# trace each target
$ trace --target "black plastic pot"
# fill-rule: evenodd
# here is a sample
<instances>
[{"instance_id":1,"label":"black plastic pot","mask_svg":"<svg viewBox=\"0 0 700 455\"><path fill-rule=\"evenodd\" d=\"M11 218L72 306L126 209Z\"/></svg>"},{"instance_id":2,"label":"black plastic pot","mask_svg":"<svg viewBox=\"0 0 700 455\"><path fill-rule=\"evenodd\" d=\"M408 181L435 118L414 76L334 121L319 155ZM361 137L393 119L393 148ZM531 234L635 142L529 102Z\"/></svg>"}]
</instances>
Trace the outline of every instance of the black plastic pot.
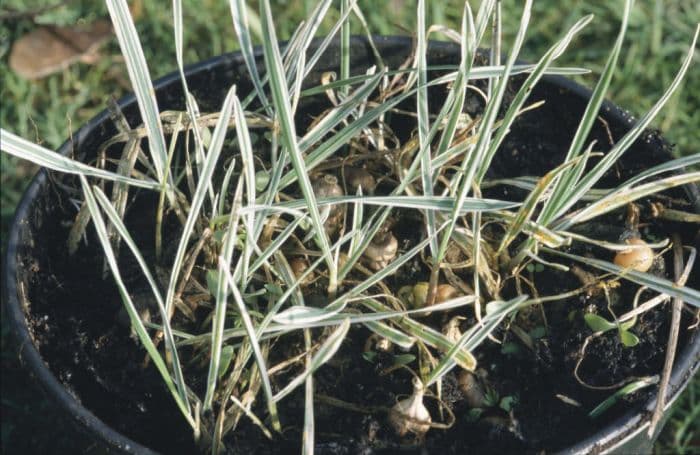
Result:
<instances>
[{"instance_id":1,"label":"black plastic pot","mask_svg":"<svg viewBox=\"0 0 700 455\"><path fill-rule=\"evenodd\" d=\"M93 437L97 445L109 452L149 454L151 450L110 428L79 402L54 375L47 366L51 359L43 359L35 346L33 336L28 329L26 312L30 310L20 289L29 283L31 275L22 260L27 251L42 251L42 242L50 241L42 236L40 227L51 221L43 219L41 199L49 189L47 172L42 170L28 188L18 208L9 235L3 278L7 316L20 350L21 362L65 415ZM247 93L252 88L243 59L239 53L231 53L186 68L189 85L204 112L218 109L229 87L234 83L238 85L238 93ZM650 399L643 407L627 412L602 430L564 451L568 453L640 453L649 451L653 442L645 436L655 399ZM548 100L543 108L559 110L561 122L555 129L569 131L571 135L590 95L589 90L569 80L559 77L545 77L531 96ZM89 122L59 149L59 153L85 159L93 156L98 145L116 133L106 110ZM666 400L670 404L678 397L700 365L700 338L692 335L690 340L677 356ZM155 87L160 109L184 109L181 84L178 76L174 73L156 81ZM406 37L376 37L376 46L390 66L397 67L411 50L411 40ZM354 74L363 71L374 62L373 52L364 38L354 37L352 41L351 64ZM668 145L655 134L634 145L636 152L660 162L670 158ZM632 122L628 114L611 103L606 103L601 111L615 137L620 137ZM447 43L430 43L430 64L455 63L458 57L458 47ZM322 72L336 70L339 59L339 47L337 42L330 47L309 78L310 83L317 83ZM128 96L118 102L131 125L140 123L135 97ZM697 186L684 188L696 210L700 212L700 199ZM258 51L259 63L263 56Z\"/></svg>"}]
</instances>

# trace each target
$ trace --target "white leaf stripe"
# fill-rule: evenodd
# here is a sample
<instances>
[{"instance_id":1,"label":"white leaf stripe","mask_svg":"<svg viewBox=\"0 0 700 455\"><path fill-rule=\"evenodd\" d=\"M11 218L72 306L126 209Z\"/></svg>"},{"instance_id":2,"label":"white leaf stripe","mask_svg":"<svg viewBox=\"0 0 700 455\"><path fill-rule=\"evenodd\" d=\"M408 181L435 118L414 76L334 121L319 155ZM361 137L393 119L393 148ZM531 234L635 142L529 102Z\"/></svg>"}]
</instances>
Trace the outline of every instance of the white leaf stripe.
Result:
<instances>
[{"instance_id":1,"label":"white leaf stripe","mask_svg":"<svg viewBox=\"0 0 700 455\"><path fill-rule=\"evenodd\" d=\"M165 174L165 166L167 162L167 151L155 93L150 77L147 65L135 27L125 0L106 0L107 5L122 52L125 58L126 65L138 104L147 132L149 140L149 146L158 177L162 184Z\"/></svg>"}]
</instances>

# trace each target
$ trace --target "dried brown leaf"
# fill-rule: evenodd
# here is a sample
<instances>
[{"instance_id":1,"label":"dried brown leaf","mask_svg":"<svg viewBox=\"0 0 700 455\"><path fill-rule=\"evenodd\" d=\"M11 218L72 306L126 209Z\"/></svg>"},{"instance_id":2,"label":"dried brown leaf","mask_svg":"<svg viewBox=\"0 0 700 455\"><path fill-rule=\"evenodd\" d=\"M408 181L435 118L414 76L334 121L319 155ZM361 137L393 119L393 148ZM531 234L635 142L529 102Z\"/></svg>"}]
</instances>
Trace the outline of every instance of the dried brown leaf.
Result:
<instances>
[{"instance_id":1,"label":"dried brown leaf","mask_svg":"<svg viewBox=\"0 0 700 455\"><path fill-rule=\"evenodd\" d=\"M13 45L9 60L10 68L22 77L29 79L39 79L60 71L81 60L92 56L99 47L112 36L112 27L110 22L105 20L99 20L89 24L65 27L49 26L41 26L18 39Z\"/></svg>"}]
</instances>

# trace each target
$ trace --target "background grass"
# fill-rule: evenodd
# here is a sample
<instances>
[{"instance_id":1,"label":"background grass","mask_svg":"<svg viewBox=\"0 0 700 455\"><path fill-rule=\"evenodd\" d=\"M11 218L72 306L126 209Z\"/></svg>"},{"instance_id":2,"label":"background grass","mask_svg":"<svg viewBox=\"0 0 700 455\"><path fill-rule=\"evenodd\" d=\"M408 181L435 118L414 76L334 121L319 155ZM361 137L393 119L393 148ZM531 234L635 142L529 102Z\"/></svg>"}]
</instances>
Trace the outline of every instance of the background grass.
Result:
<instances>
[{"instance_id":1,"label":"background grass","mask_svg":"<svg viewBox=\"0 0 700 455\"><path fill-rule=\"evenodd\" d=\"M17 12L31 12L46 6L47 1L3 0L0 6L0 72L2 79L0 91L0 123L1 127L56 149L70 133L102 109L111 95L118 98L130 90L127 74L114 39L101 49L101 57L92 65L78 64L45 79L29 82L13 73L8 66L8 56L14 41L40 24L68 25L108 17L104 4L88 0L74 0L36 16L17 17ZM638 0L631 19L619 70L614 79L609 98L638 116L650 107L672 79L686 50L696 23L700 22L700 2L681 0ZM8 344L7 330L2 324L2 453L76 453L93 451L89 440L78 436L60 420L18 367L15 351ZM622 0L536 0L531 26L522 56L523 60L534 60L565 30L584 14L594 13L597 17L561 59L560 64L585 66L597 73L602 67L617 30L622 10ZM191 63L237 48L226 0L184 0L185 24L185 61ZM697 153L700 142L700 71L696 61L682 87L654 123L676 147L677 155ZM136 0L131 5L152 75L158 77L175 70L175 61L170 3L163 0ZM680 400L655 449L659 453L700 453L700 379L696 378ZM410 34L415 23L415 2L408 0L359 0L372 31L382 34ZM0 154L2 249L4 253L7 228L22 191L35 171L34 167ZM312 0L271 0L280 39L288 38L296 25L316 3ZM456 27L461 13L461 1L429 1L428 21ZM519 16L522 0L503 0L505 50L512 39ZM339 14L332 11L322 29L326 30ZM586 76L580 82L592 87L594 76Z\"/></svg>"}]
</instances>

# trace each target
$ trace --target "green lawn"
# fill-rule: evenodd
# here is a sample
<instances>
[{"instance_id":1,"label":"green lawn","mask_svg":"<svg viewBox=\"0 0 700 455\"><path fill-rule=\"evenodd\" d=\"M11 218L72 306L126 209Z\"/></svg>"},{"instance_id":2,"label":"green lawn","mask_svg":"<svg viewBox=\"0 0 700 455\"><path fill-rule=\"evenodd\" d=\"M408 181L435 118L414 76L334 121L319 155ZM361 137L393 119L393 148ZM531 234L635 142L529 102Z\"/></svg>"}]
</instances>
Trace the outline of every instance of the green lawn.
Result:
<instances>
[{"instance_id":1,"label":"green lawn","mask_svg":"<svg viewBox=\"0 0 700 455\"><path fill-rule=\"evenodd\" d=\"M50 77L32 82L22 79L9 69L8 58L12 42L41 23L65 25L107 17L106 6L90 0L76 0L33 17L16 17L15 11L30 12L46 5L46 1L4 0L0 4L0 71L2 78L0 93L0 124L4 128L53 148L58 147L70 133L103 108L110 97L120 97L129 91L128 77L115 40L102 47L101 56L93 65L78 64ZM619 70L613 81L609 98L638 116L652 105L674 76L700 17L700 3L686 0L639 0L632 16ZM2 384L2 453L50 453L89 450L84 441L65 431L35 389L28 385L7 345L6 330L3 323ZM596 74L602 67L617 30L622 10L622 0L539 0L535 2L529 35L522 58L534 60L566 29L584 14L594 13L597 17L560 60L561 65L587 66ZM237 48L226 0L185 0L185 61L191 63ZM697 59L695 67L690 70L682 88L658 117L655 124L676 147L678 155L696 153L700 140L700 72ZM162 0L137 0L132 3L139 16L137 24L151 72L155 78L175 70L170 3ZM700 380L696 379L679 403L657 446L658 453L700 453ZM406 34L415 28L414 0L359 0L372 31L383 34ZM34 169L1 154L2 247L13 210ZM288 38L298 22L316 2L312 0L272 0L279 37ZM461 1L429 1L429 22L457 26L461 12ZM520 0L503 0L506 51L519 17ZM334 10L322 28L326 29L339 15ZM580 79L590 87L596 81L592 75Z\"/></svg>"}]
</instances>

